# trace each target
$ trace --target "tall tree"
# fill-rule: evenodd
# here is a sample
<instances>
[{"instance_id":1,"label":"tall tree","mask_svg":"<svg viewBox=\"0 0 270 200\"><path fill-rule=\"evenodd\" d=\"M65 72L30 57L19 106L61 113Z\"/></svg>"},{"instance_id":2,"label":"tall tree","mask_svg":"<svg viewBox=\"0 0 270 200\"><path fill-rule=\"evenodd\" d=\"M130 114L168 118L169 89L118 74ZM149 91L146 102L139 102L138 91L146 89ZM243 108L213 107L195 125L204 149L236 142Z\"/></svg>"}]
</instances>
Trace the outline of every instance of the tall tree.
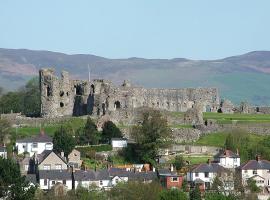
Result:
<instances>
[{"instance_id":1,"label":"tall tree","mask_svg":"<svg viewBox=\"0 0 270 200\"><path fill-rule=\"evenodd\" d=\"M161 111L153 110L150 110L143 112L142 120L142 124L134 127L131 133L132 137L134 138L138 145L138 155L137 155L140 159L141 161L146 162L153 164L155 164L159 149L165 147L169 145L169 142L172 138L172 133L170 128L168 127L167 120L165 117L164 118L160 112Z\"/></svg>"},{"instance_id":2,"label":"tall tree","mask_svg":"<svg viewBox=\"0 0 270 200\"><path fill-rule=\"evenodd\" d=\"M202 198L201 197L201 193L198 185L196 185L194 189L190 191L190 195L188 196L190 196L190 200L201 200Z\"/></svg>"},{"instance_id":3,"label":"tall tree","mask_svg":"<svg viewBox=\"0 0 270 200\"><path fill-rule=\"evenodd\" d=\"M10 136L11 132L11 127L10 123L6 120L4 119L0 119L0 143L5 143L4 139L5 141L5 139Z\"/></svg>"},{"instance_id":4,"label":"tall tree","mask_svg":"<svg viewBox=\"0 0 270 200\"><path fill-rule=\"evenodd\" d=\"M0 156L0 199L7 199L26 200L30 200L34 198L35 191L36 187L30 186L28 182L26 181L24 175L23 177L21 176L19 167L17 163L12 160L8 159L2 159Z\"/></svg>"},{"instance_id":5,"label":"tall tree","mask_svg":"<svg viewBox=\"0 0 270 200\"><path fill-rule=\"evenodd\" d=\"M90 144L94 145L98 144L101 138L101 134L97 129L97 127L90 117L88 117L84 128L78 130L77 136L78 138L78 142L81 144Z\"/></svg>"},{"instance_id":6,"label":"tall tree","mask_svg":"<svg viewBox=\"0 0 270 200\"><path fill-rule=\"evenodd\" d=\"M102 133L102 137L103 141L108 142L112 139L110 138L119 138L123 137L123 135L119 128L111 121L106 121L108 122L105 122L102 128L103 128Z\"/></svg>"},{"instance_id":7,"label":"tall tree","mask_svg":"<svg viewBox=\"0 0 270 200\"><path fill-rule=\"evenodd\" d=\"M67 155L74 149L75 145L76 142L74 137L73 137L71 132L70 134L70 129L66 128L68 127L61 126L59 129L58 128L54 134L53 140L54 150L59 153L64 152L65 156L69 156Z\"/></svg>"},{"instance_id":8,"label":"tall tree","mask_svg":"<svg viewBox=\"0 0 270 200\"><path fill-rule=\"evenodd\" d=\"M178 154L175 158L173 165L174 164L176 168L176 170L180 170L181 169L185 166L185 162L183 158L183 156L179 155Z\"/></svg>"}]
</instances>

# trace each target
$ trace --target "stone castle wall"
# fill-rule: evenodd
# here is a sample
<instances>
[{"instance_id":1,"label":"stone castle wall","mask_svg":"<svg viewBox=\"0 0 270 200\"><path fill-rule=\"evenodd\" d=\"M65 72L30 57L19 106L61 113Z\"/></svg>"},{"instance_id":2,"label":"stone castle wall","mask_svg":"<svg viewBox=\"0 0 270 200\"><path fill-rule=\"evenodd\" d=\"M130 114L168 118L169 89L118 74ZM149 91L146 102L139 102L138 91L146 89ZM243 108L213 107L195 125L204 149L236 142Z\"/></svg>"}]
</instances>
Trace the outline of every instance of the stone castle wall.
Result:
<instances>
[{"instance_id":1,"label":"stone castle wall","mask_svg":"<svg viewBox=\"0 0 270 200\"><path fill-rule=\"evenodd\" d=\"M216 88L193 88L171 89L148 89L140 87L135 87L126 81L120 86L113 85L110 81L102 80L94 80L90 81L78 80L71 80L67 71L63 71L60 78L57 77L53 69L40 69L40 76L41 100L41 113L42 117L76 116L87 115L92 115L99 116L116 112L118 110L130 110L142 107L149 107L162 110L180 112L184 112L193 106L196 102L200 102L203 106L204 111L216 112L219 107L220 101L218 91Z\"/></svg>"}]
</instances>

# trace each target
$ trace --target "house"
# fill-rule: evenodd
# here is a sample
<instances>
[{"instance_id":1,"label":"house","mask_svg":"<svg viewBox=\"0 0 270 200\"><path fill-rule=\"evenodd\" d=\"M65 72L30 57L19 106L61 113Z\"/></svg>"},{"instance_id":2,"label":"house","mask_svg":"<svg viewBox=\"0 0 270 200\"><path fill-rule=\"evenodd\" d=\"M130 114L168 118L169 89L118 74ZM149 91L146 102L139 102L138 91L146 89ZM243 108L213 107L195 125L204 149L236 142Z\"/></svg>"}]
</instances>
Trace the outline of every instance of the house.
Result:
<instances>
[{"instance_id":1,"label":"house","mask_svg":"<svg viewBox=\"0 0 270 200\"><path fill-rule=\"evenodd\" d=\"M177 173L168 169L161 169L159 170L158 171L158 176L162 187L168 189L176 188L180 189L182 188L183 180L184 180L183 176L179 175L177 175Z\"/></svg>"},{"instance_id":2,"label":"house","mask_svg":"<svg viewBox=\"0 0 270 200\"><path fill-rule=\"evenodd\" d=\"M123 138L112 138L111 140L111 144L113 149L119 149L127 147L127 139Z\"/></svg>"},{"instance_id":3,"label":"house","mask_svg":"<svg viewBox=\"0 0 270 200\"><path fill-rule=\"evenodd\" d=\"M7 150L5 146L0 146L0 157L5 158L7 158Z\"/></svg>"},{"instance_id":4,"label":"house","mask_svg":"<svg viewBox=\"0 0 270 200\"><path fill-rule=\"evenodd\" d=\"M68 156L68 165L71 166L75 169L80 169L82 164L81 155L81 154L78 150L74 149L73 149L71 153Z\"/></svg>"},{"instance_id":5,"label":"house","mask_svg":"<svg viewBox=\"0 0 270 200\"><path fill-rule=\"evenodd\" d=\"M30 137L22 139L16 141L16 148L18 152L18 154L22 154L26 152L27 152L32 156L35 154L40 154L45 150L52 150L53 148L52 138L45 134L44 131L41 131L39 135L35 137Z\"/></svg>"},{"instance_id":6,"label":"house","mask_svg":"<svg viewBox=\"0 0 270 200\"><path fill-rule=\"evenodd\" d=\"M66 188L67 190L71 190L72 188L73 183L72 176L72 172L69 170L39 170L39 183L40 189L47 190L49 190L58 183L59 183L63 184Z\"/></svg>"},{"instance_id":7,"label":"house","mask_svg":"<svg viewBox=\"0 0 270 200\"><path fill-rule=\"evenodd\" d=\"M200 165L195 166L187 173L186 177L188 182L193 186L197 184L199 185L202 190L209 189L210 189L211 186L216 176L220 173L226 169L216 163L211 163L209 160L208 163L198 164Z\"/></svg>"},{"instance_id":8,"label":"house","mask_svg":"<svg viewBox=\"0 0 270 200\"><path fill-rule=\"evenodd\" d=\"M42 153L35 156L36 165L37 165L39 170L67 170L68 168L67 162L66 161L64 157L64 153L62 151L62 155L59 155L54 152L55 151L50 150L46 150L42 152Z\"/></svg>"},{"instance_id":9,"label":"house","mask_svg":"<svg viewBox=\"0 0 270 200\"><path fill-rule=\"evenodd\" d=\"M20 170L22 175L30 174L34 174L36 172L36 168L34 156L30 157L29 153L26 153L24 156L24 158L20 160L19 161Z\"/></svg>"},{"instance_id":10,"label":"house","mask_svg":"<svg viewBox=\"0 0 270 200\"><path fill-rule=\"evenodd\" d=\"M223 150L218 153L218 154L214 156L214 162L216 162L220 165L225 168L235 168L240 166L240 157L238 153L235 153L230 150Z\"/></svg>"},{"instance_id":11,"label":"house","mask_svg":"<svg viewBox=\"0 0 270 200\"><path fill-rule=\"evenodd\" d=\"M106 169L104 170L77 170L73 172L74 178L74 182L75 190L78 186L82 187L89 188L89 186L94 185L100 188L106 189L110 188L111 184L111 179L110 179L108 171Z\"/></svg>"},{"instance_id":12,"label":"house","mask_svg":"<svg viewBox=\"0 0 270 200\"><path fill-rule=\"evenodd\" d=\"M241 175L243 185L247 185L248 178L249 179L253 179L256 181L256 185L260 187L265 187L269 189L270 189L270 161L266 160L262 160L260 156L256 156L256 159L254 160L250 160L242 164L238 169L238 173L240 173L240 177Z\"/></svg>"}]
</instances>

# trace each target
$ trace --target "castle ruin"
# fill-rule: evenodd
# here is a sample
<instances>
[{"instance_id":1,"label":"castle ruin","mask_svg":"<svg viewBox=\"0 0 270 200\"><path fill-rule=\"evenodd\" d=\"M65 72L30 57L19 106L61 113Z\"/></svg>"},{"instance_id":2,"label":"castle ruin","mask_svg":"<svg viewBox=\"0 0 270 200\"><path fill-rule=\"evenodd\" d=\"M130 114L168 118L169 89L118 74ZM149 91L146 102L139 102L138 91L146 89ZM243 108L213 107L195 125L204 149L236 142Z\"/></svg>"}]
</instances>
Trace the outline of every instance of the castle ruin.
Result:
<instances>
[{"instance_id":1,"label":"castle ruin","mask_svg":"<svg viewBox=\"0 0 270 200\"><path fill-rule=\"evenodd\" d=\"M148 89L141 87L136 87L125 81L121 86L116 86L110 81L99 79L89 81L83 80L72 80L70 77L68 72L62 70L61 78L58 78L55 73L54 69L46 68L39 71L40 78L41 100L41 113L42 117L80 116L85 115L101 116L107 114L112 114L118 111L131 111L137 108L144 107L148 107L163 110L178 112L184 112L193 107L196 102L199 102L203 107L203 111L212 112L217 112L220 105L220 100L217 88L191 88L169 89Z\"/></svg>"}]
</instances>

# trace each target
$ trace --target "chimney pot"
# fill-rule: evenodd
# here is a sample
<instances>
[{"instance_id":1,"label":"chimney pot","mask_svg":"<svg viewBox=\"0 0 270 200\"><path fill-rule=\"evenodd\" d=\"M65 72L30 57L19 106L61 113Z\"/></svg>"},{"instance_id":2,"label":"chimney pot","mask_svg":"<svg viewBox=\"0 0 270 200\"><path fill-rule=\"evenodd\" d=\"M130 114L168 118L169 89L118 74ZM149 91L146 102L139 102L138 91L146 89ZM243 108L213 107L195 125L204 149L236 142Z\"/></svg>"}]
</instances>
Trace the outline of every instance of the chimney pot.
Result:
<instances>
[{"instance_id":1,"label":"chimney pot","mask_svg":"<svg viewBox=\"0 0 270 200\"><path fill-rule=\"evenodd\" d=\"M257 162L261 160L261 156L260 155L256 155L256 160Z\"/></svg>"}]
</instances>

